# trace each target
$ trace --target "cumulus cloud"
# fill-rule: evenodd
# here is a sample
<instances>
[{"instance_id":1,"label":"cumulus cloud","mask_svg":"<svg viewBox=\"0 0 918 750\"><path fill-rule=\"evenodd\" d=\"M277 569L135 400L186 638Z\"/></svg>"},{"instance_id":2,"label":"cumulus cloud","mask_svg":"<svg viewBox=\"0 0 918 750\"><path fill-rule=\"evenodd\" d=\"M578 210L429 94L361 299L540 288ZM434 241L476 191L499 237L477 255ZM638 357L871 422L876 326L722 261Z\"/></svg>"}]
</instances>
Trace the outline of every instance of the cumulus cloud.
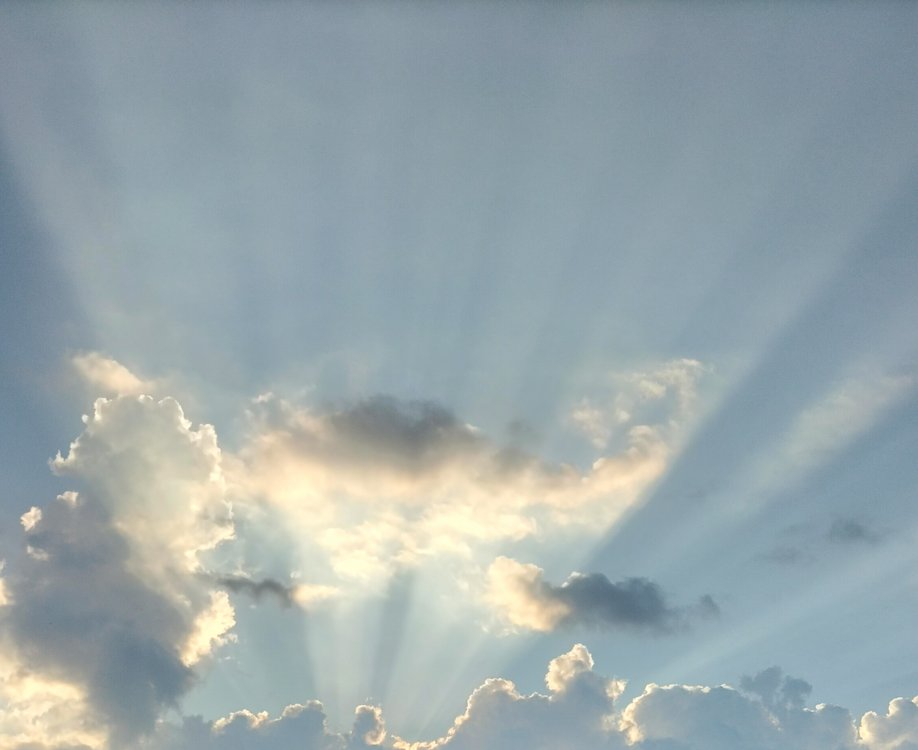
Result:
<instances>
[{"instance_id":1,"label":"cumulus cloud","mask_svg":"<svg viewBox=\"0 0 918 750\"><path fill-rule=\"evenodd\" d=\"M707 595L701 597L695 605L688 607L675 607L669 604L659 586L646 578L630 578L614 583L602 574L574 573L560 585L556 586L544 580L544 571L535 565L522 563L506 557L498 557L487 570L488 586L486 596L488 603L512 625L539 631L551 631L560 627L581 626L605 629L622 629L659 634L669 634L685 629L693 618L715 616L720 612L713 599Z\"/></svg>"},{"instance_id":2,"label":"cumulus cloud","mask_svg":"<svg viewBox=\"0 0 918 750\"><path fill-rule=\"evenodd\" d=\"M911 699L898 698L890 702L886 715L881 715L872 711L863 716L860 725L860 737L871 750L918 750L918 697Z\"/></svg>"},{"instance_id":3,"label":"cumulus cloud","mask_svg":"<svg viewBox=\"0 0 918 750\"><path fill-rule=\"evenodd\" d=\"M353 725L349 732L339 733L329 730L323 705L315 700L308 703L289 705L274 719L266 712L255 713L244 709L212 722L205 721L199 717L186 718L181 726L164 723L159 724L156 734L142 741L140 747L152 750L287 750L365 750L369 748L391 747L379 707L365 705L356 707Z\"/></svg>"},{"instance_id":4,"label":"cumulus cloud","mask_svg":"<svg viewBox=\"0 0 918 750\"><path fill-rule=\"evenodd\" d=\"M918 736L918 701L893 700L886 715L868 713L858 722L843 708L822 704L812 708L803 705L810 685L772 667L742 681L741 687L650 684L625 706L618 705L626 685L623 680L607 678L595 670L593 658L585 646L578 644L549 663L545 681L547 693L521 693L513 682L499 678L488 679L470 695L465 709L441 738L413 742L405 740L386 727L379 707L358 706L351 730L340 734L329 729L322 705L316 701L288 706L277 718L243 709L215 722L187 717L181 725L161 721L155 734L140 743L150 750L227 750L240 747L267 750L346 750L350 748L385 748L393 750L697 750L914 750Z\"/></svg>"},{"instance_id":5,"label":"cumulus cloud","mask_svg":"<svg viewBox=\"0 0 918 750\"><path fill-rule=\"evenodd\" d=\"M71 443L67 456L58 454L51 463L52 469L61 476L74 478L91 488L93 502L108 513L115 528L129 540L132 561L149 573L177 566L190 571L199 568L198 555L233 536L232 514L227 500L221 453L214 428L206 424L194 428L175 399L167 398L158 401L149 396L96 399L92 414L84 417L84 432Z\"/></svg>"},{"instance_id":6,"label":"cumulus cloud","mask_svg":"<svg viewBox=\"0 0 918 750\"><path fill-rule=\"evenodd\" d=\"M200 556L234 535L231 513L225 494L220 452L211 426L192 427L175 400L124 396L96 401L92 415L84 417L85 428L64 457L59 454L51 463L56 472L78 483L80 490L64 492L52 502L26 511L21 517L26 555L20 556L5 579L11 605L3 608L0 630L21 669L52 695L64 695L108 734L116 747L151 729L163 709L174 705L195 680L191 666L224 642L235 618L225 592L202 585ZM37 710L34 699L16 709L23 715ZM98 745L82 736L65 742Z\"/></svg>"}]
</instances>

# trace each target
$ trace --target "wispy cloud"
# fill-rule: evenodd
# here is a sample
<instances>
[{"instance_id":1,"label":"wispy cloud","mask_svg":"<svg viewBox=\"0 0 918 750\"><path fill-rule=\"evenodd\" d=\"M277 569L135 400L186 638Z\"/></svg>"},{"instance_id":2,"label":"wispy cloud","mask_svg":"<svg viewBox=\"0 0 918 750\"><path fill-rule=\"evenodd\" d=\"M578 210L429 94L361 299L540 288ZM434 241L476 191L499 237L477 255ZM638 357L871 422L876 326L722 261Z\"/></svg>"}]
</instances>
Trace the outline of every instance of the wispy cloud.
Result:
<instances>
[{"instance_id":1,"label":"wispy cloud","mask_svg":"<svg viewBox=\"0 0 918 750\"><path fill-rule=\"evenodd\" d=\"M142 379L118 361L99 352L89 351L74 355L71 359L72 365L85 382L102 395L108 396L149 394L155 392L158 384L154 381Z\"/></svg>"}]
</instances>

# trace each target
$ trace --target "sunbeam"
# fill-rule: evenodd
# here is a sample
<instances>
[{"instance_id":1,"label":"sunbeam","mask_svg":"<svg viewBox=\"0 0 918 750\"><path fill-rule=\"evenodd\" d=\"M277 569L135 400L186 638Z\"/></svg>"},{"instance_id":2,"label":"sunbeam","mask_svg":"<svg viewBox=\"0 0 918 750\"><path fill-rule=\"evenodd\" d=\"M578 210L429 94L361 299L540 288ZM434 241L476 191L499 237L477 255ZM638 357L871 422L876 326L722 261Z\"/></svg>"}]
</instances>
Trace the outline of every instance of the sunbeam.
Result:
<instances>
[{"instance_id":1,"label":"sunbeam","mask_svg":"<svg viewBox=\"0 0 918 750\"><path fill-rule=\"evenodd\" d=\"M0 750L367 750L828 750L904 750L918 745L914 636L918 394L918 129L918 6L884 0L868 4L572 3L0 4L0 439Z\"/></svg>"}]
</instances>

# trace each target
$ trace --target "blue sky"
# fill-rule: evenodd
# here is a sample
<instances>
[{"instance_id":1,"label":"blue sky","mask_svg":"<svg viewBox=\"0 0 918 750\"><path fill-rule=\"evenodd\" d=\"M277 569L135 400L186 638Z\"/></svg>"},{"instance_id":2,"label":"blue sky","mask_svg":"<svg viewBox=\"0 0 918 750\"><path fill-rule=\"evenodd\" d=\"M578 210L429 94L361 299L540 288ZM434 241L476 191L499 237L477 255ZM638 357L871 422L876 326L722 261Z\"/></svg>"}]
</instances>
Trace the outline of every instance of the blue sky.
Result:
<instances>
[{"instance_id":1,"label":"blue sky","mask_svg":"<svg viewBox=\"0 0 918 750\"><path fill-rule=\"evenodd\" d=\"M8 4L0 5L0 461L6 481L0 496L0 749L247 747L632 747L648 750L918 747L918 671L915 667L918 305L918 10L910 3L598 3Z\"/></svg>"}]
</instances>

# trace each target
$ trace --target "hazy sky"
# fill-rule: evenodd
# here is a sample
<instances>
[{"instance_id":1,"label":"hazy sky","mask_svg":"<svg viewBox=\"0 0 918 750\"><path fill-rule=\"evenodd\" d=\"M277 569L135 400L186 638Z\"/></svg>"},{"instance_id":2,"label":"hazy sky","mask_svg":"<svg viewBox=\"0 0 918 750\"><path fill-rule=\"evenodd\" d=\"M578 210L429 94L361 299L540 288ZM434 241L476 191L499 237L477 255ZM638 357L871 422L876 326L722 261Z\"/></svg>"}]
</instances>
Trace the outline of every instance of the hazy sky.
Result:
<instances>
[{"instance_id":1,"label":"hazy sky","mask_svg":"<svg viewBox=\"0 0 918 750\"><path fill-rule=\"evenodd\" d=\"M529 750L916 750L918 742L918 320L918 5L911 3L41 3L0 3L0 523L0 750L187 750L191 748Z\"/></svg>"}]
</instances>

